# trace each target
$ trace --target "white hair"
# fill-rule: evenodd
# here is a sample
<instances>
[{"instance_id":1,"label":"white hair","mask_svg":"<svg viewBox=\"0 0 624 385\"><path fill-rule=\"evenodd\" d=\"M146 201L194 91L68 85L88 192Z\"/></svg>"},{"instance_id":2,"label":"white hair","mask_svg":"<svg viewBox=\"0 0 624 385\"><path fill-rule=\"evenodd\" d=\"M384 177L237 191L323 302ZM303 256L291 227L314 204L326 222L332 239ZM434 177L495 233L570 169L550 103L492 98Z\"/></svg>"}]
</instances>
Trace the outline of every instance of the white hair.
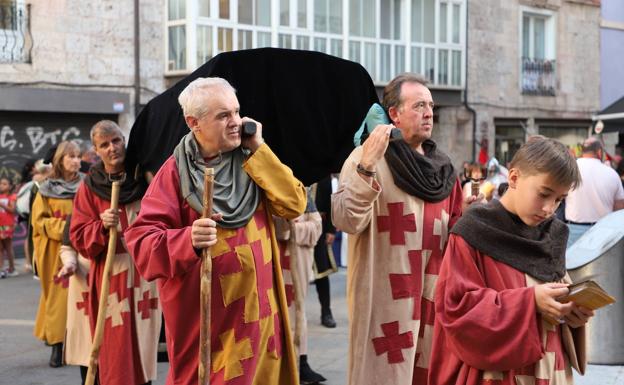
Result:
<instances>
[{"instance_id":1,"label":"white hair","mask_svg":"<svg viewBox=\"0 0 624 385\"><path fill-rule=\"evenodd\" d=\"M223 90L229 90L235 93L236 91L229 83L227 80L217 77L211 77L207 78L199 78L189 83L185 89L180 94L178 98L179 103L182 108L184 117L191 116L196 118L200 118L208 112L207 109L206 97L210 95L209 90L211 88L220 88Z\"/></svg>"}]
</instances>

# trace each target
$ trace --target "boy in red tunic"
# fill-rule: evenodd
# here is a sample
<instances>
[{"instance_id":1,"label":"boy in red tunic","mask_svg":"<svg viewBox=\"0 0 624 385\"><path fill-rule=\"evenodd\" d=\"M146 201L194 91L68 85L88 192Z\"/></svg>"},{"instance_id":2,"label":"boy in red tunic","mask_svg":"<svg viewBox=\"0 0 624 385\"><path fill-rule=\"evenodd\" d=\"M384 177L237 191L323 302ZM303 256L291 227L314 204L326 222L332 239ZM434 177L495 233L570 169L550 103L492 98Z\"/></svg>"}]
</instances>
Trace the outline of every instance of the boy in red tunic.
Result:
<instances>
[{"instance_id":1,"label":"boy in red tunic","mask_svg":"<svg viewBox=\"0 0 624 385\"><path fill-rule=\"evenodd\" d=\"M569 190L581 182L575 160L561 143L539 136L531 138L514 156L509 174L509 189L501 199L468 209L452 229L436 289L435 303L436 319L429 376L429 384L505 385L538 384L551 385L572 384L572 367L582 374L585 368L584 325L594 312L571 303L562 304L555 299L568 293L569 278L565 269L565 252L568 233L567 226L552 215ZM560 321L556 325L546 322L545 316Z\"/></svg>"}]
</instances>

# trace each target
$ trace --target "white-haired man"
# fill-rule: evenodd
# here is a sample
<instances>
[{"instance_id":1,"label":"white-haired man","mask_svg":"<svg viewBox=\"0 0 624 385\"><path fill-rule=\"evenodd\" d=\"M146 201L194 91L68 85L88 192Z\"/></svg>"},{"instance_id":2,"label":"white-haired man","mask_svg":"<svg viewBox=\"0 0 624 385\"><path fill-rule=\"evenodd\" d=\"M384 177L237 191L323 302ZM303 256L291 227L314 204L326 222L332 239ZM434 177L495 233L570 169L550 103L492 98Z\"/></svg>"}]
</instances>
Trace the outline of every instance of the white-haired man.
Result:
<instances>
[{"instance_id":1,"label":"white-haired man","mask_svg":"<svg viewBox=\"0 0 624 385\"><path fill-rule=\"evenodd\" d=\"M150 280L158 279L167 333L167 345L171 364L167 380L168 385L188 385L197 383L200 309L200 257L202 248L210 248L213 263L211 295L211 356L210 381L211 385L228 384L298 384L294 349L290 337L285 293L271 215L292 219L302 214L306 205L305 188L272 152L262 138L262 125L256 121L257 131L253 136L241 137L242 122L254 120L239 115L239 104L234 90L227 81L219 78L199 78L189 84L178 97L185 119L190 130L155 176L143 200L140 215L126 233L128 245L143 276ZM212 218L201 218L204 173L205 167L214 167L215 175Z\"/></svg>"}]
</instances>

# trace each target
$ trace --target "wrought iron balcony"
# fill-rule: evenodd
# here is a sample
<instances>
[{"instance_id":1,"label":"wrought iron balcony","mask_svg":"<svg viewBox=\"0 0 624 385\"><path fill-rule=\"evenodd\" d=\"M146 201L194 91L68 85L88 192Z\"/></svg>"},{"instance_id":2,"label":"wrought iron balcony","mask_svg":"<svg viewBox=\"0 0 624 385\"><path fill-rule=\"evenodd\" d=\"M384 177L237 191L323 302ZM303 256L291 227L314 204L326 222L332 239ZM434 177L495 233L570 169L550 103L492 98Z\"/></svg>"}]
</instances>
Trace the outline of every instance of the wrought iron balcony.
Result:
<instances>
[{"instance_id":1,"label":"wrought iron balcony","mask_svg":"<svg viewBox=\"0 0 624 385\"><path fill-rule=\"evenodd\" d=\"M556 96L556 61L554 60L534 59L523 57L521 64L521 75L522 93L530 95L552 96Z\"/></svg>"},{"instance_id":2,"label":"wrought iron balcony","mask_svg":"<svg viewBox=\"0 0 624 385\"><path fill-rule=\"evenodd\" d=\"M14 1L0 1L0 63L30 63L31 59L31 52L33 44L30 29L30 5L18 4Z\"/></svg>"}]
</instances>

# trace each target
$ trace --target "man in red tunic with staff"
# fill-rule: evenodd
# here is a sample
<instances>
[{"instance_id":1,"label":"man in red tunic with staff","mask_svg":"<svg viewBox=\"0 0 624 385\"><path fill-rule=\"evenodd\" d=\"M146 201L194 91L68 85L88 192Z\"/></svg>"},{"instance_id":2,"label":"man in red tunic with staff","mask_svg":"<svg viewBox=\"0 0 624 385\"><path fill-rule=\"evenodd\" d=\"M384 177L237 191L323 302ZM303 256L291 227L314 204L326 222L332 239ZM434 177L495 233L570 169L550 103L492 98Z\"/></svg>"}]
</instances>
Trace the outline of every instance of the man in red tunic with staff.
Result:
<instances>
[{"instance_id":1,"label":"man in red tunic with staff","mask_svg":"<svg viewBox=\"0 0 624 385\"><path fill-rule=\"evenodd\" d=\"M262 137L262 126L258 121L255 135L241 138L242 123L253 119L239 117L240 106L233 87L222 78L197 78L178 95L185 121L190 130L155 176L143 200L140 216L126 232L128 245L142 275L149 280L157 280L165 319L170 367L167 384L197 384L200 318L200 258L202 249L209 247L212 258L212 270L210 335L211 355L210 384L270 385L298 383L295 355L290 335L285 294L274 227L271 215L292 219L302 214L306 205L305 187L273 153ZM213 218L201 218L204 172L206 167L214 168Z\"/></svg>"},{"instance_id":2,"label":"man in red tunic with staff","mask_svg":"<svg viewBox=\"0 0 624 385\"><path fill-rule=\"evenodd\" d=\"M89 306L78 303L88 311L92 334L95 329L110 228L117 226L123 231L136 219L147 184L144 180L125 168L125 141L120 128L115 122L104 120L95 124L91 131L91 141L101 161L94 165L76 193L70 231L70 239L75 249L91 262L89 273L89 291L85 298ZM98 377L101 385L138 385L147 383L156 378L156 359L161 320L161 313L156 285L141 278L125 245L123 235L120 231L111 272L105 328L98 363ZM112 180L121 180L118 213L110 209Z\"/></svg>"}]
</instances>

